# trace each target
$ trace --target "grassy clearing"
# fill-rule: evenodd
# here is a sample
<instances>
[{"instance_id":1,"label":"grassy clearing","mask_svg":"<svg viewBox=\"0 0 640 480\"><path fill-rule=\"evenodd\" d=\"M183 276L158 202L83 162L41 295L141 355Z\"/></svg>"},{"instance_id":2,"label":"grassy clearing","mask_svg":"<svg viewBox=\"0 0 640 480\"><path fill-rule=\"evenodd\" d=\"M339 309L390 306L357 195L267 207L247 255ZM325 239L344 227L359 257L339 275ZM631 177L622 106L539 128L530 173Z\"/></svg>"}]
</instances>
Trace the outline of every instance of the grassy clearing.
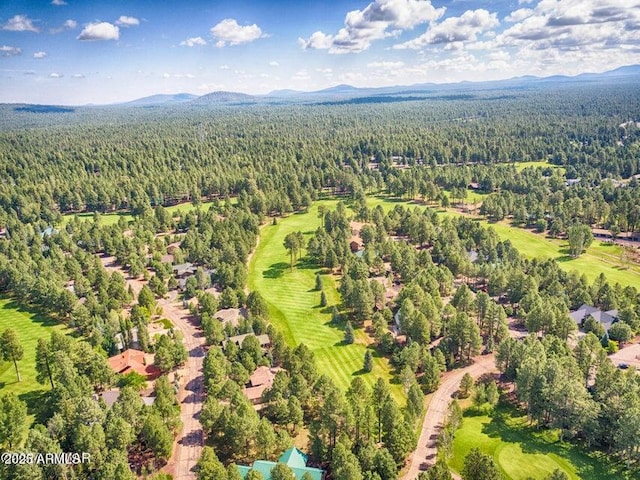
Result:
<instances>
[{"instance_id":1,"label":"grassy clearing","mask_svg":"<svg viewBox=\"0 0 640 480\"><path fill-rule=\"evenodd\" d=\"M371 373L363 373L362 368L369 337L362 329L356 329L356 342L351 345L343 345L343 325L331 325L331 309L335 305L340 309L340 300L335 277L301 260L292 272L289 266L289 255L283 245L284 238L289 232L302 231L308 239L321 223L317 214L319 204L333 209L337 204L336 200L317 201L307 213L295 214L279 220L277 225L266 225L261 232L261 239L249 265L249 288L260 292L269 304L270 320L283 334L290 345L306 344L315 354L317 364L320 372L328 374L342 390L346 390L355 375L361 375L371 387L379 376L391 380L390 366L387 359L379 356L373 351L374 367ZM320 292L314 290L315 276L319 271L322 275L324 290L327 297L327 307L320 308ZM392 384L391 391L397 401L404 404L404 396L400 385Z\"/></svg>"},{"instance_id":2,"label":"grassy clearing","mask_svg":"<svg viewBox=\"0 0 640 480\"><path fill-rule=\"evenodd\" d=\"M28 401L47 388L36 381L35 358L36 347L38 338L44 337L48 338L53 330L65 331L66 327L57 323L51 319L31 311L22 308L10 299L0 298L0 331L10 327L16 331L24 351L23 359L17 363L23 380L18 383L13 362L0 362L0 395L11 392Z\"/></svg>"},{"instance_id":3,"label":"grassy clearing","mask_svg":"<svg viewBox=\"0 0 640 480\"><path fill-rule=\"evenodd\" d=\"M527 168L543 168L560 169L563 174L566 171L565 167L548 163L547 161L531 161L529 162L521 162L515 163L516 170L519 172Z\"/></svg>"},{"instance_id":4,"label":"grassy clearing","mask_svg":"<svg viewBox=\"0 0 640 480\"><path fill-rule=\"evenodd\" d=\"M577 259L571 258L569 254L568 241L560 239L553 239L526 229L512 226L505 221L494 223L474 217L486 227L492 227L501 238L510 240L513 245L523 255L528 258L550 258L558 261L561 268L567 271L577 271L581 274L585 274L591 282L601 273L604 273L611 284L619 283L624 286L640 284L640 266L636 262L625 266L621 260L622 248L614 244L595 240L589 249ZM392 199L382 196L368 198L368 205L373 208L381 204L386 213L397 205L402 205L407 208L425 208L424 204L418 202L399 199ZM441 210L437 212L443 216L459 216L463 214L453 209Z\"/></svg>"},{"instance_id":5,"label":"grassy clearing","mask_svg":"<svg viewBox=\"0 0 640 480\"><path fill-rule=\"evenodd\" d=\"M120 217L123 217L125 221L129 222L134 219L134 215L122 212L100 214L102 225L113 225L118 223ZM63 227L72 220L76 216L82 220L91 220L94 216L94 212L86 212L84 213L63 215L61 225ZM192 203L184 203L182 204L174 205L169 207L165 207L168 212L174 215L178 212L182 212L183 214L195 209ZM210 209L214 202L204 202L200 207L202 210L207 211Z\"/></svg>"},{"instance_id":6,"label":"grassy clearing","mask_svg":"<svg viewBox=\"0 0 640 480\"><path fill-rule=\"evenodd\" d=\"M512 408L500 407L491 415L474 414L473 410L466 410L462 427L456 433L453 446L453 456L449 463L450 467L457 472L462 471L464 458L472 448L479 448L482 452L491 455L507 480L525 480L529 478L542 480L556 469L562 470L573 480L639 479L637 471L628 476L623 465L611 462L603 453L588 453L576 445L559 441L557 430L537 430L529 425L526 418Z\"/></svg>"},{"instance_id":7,"label":"grassy clearing","mask_svg":"<svg viewBox=\"0 0 640 480\"><path fill-rule=\"evenodd\" d=\"M527 258L551 258L558 261L561 268L567 271L575 270L584 275L592 282L600 273L604 273L611 284L618 283L624 286L640 284L640 268L637 264L623 265L621 261L622 248L617 245L596 240L588 250L578 258L572 258L569 254L569 248L567 240L547 238L543 235L521 228L511 226L504 222L492 223L482 220L482 225L493 227L501 238L510 240L513 245Z\"/></svg>"}]
</instances>

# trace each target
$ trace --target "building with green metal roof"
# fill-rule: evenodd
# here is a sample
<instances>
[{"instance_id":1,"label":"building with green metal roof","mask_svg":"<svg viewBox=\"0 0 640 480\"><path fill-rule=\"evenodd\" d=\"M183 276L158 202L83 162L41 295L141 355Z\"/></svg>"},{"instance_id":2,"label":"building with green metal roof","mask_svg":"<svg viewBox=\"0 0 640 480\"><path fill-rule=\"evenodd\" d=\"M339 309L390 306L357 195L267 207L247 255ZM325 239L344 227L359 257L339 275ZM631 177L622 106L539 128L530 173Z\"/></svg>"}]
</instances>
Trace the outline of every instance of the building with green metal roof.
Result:
<instances>
[{"instance_id":1,"label":"building with green metal roof","mask_svg":"<svg viewBox=\"0 0 640 480\"><path fill-rule=\"evenodd\" d=\"M251 467L238 465L238 469L244 480L249 472L249 471L254 470L258 472L263 476L264 480L270 480L271 476L271 470L275 467L277 463L282 463L288 466L293 472L297 480L306 480L310 478L312 480L322 480L324 476L324 470L306 466L308 456L296 448L290 448L284 452L276 462L261 460L255 461Z\"/></svg>"}]
</instances>

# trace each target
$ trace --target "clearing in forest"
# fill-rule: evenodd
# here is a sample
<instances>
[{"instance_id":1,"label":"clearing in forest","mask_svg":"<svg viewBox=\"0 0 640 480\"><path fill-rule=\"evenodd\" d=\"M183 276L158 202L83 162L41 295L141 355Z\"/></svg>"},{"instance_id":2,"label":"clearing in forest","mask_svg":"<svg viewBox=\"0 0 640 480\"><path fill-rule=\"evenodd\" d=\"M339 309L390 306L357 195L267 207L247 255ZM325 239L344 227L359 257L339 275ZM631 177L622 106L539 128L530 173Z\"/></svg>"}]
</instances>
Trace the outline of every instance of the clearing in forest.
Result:
<instances>
[{"instance_id":1,"label":"clearing in forest","mask_svg":"<svg viewBox=\"0 0 640 480\"><path fill-rule=\"evenodd\" d=\"M14 393L30 404L31 396L38 396L39 391L48 389L48 385L41 385L36 380L35 355L38 338L49 338L52 330L63 331L67 328L48 317L21 307L13 300L0 297L0 333L7 328L14 329L24 350L23 360L18 361L18 367L23 381L18 382L13 362L0 360L0 395L10 392Z\"/></svg>"},{"instance_id":2,"label":"clearing in forest","mask_svg":"<svg viewBox=\"0 0 640 480\"><path fill-rule=\"evenodd\" d=\"M526 417L512 408L499 406L491 415L479 413L474 409L465 410L462 426L456 431L453 447L453 456L449 463L450 467L458 473L462 471L464 458L472 448L479 448L482 452L491 456L506 480L524 480L529 479L544 480L556 469L560 469L573 480L638 479L638 472L631 472L628 476L624 465L612 462L602 453L588 453L580 447L567 442L560 442L557 430L536 429L530 425Z\"/></svg>"},{"instance_id":3,"label":"clearing in forest","mask_svg":"<svg viewBox=\"0 0 640 480\"><path fill-rule=\"evenodd\" d=\"M249 266L249 288L260 292L269 306L270 322L283 333L287 342L292 346L304 343L314 352L319 372L329 375L341 389L346 390L355 375L360 375L371 387L379 376L391 380L389 361L373 350L374 365L371 373L363 373L364 354L371 338L360 327L355 330L356 343L349 345L344 344L344 321L337 325L331 325L331 310L334 305L341 309L341 302L335 277L326 270L307 263L302 251L302 258L291 271L289 255L283 244L285 236L289 233L300 231L304 234L306 243L319 226L318 208L321 204L332 210L339 203L335 200L316 201L308 212L295 214L279 219L276 225L268 224L261 229L260 240ZM320 307L320 292L315 290L315 275L320 271L327 302L327 307ZM404 396L400 384L391 384L392 395L399 403L404 404Z\"/></svg>"}]
</instances>

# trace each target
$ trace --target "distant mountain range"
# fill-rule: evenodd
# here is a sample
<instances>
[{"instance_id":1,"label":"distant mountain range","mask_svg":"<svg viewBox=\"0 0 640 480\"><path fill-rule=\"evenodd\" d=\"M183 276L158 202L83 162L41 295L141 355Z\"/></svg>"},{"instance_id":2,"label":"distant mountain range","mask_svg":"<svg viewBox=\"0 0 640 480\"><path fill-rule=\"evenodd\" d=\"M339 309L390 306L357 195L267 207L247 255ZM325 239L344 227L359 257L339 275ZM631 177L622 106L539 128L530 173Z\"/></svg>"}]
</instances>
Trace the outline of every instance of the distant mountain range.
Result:
<instances>
[{"instance_id":1,"label":"distant mountain range","mask_svg":"<svg viewBox=\"0 0 640 480\"><path fill-rule=\"evenodd\" d=\"M575 76L556 75L547 77L526 76L516 77L510 79L493 81L448 83L444 84L428 83L371 88L360 88L343 84L320 90L308 92L293 90L276 90L264 95L252 95L236 92L218 91L199 96L187 93L153 95L116 105L149 108L178 105L209 106L225 105L234 106L240 105L309 103L332 104L357 103L382 103L400 101L422 100L428 98L457 99L474 98L474 93L485 91L505 89L547 88L552 85L583 84L614 81L637 81L640 86L640 65L632 65L601 73L586 73ZM39 105L22 105L18 106L23 111L42 113L48 113L50 108L65 108Z\"/></svg>"},{"instance_id":2,"label":"distant mountain range","mask_svg":"<svg viewBox=\"0 0 640 480\"><path fill-rule=\"evenodd\" d=\"M309 92L286 89L273 91L265 95L250 95L236 92L218 91L200 96L184 93L173 95L155 95L128 102L124 105L137 106L146 106L180 104L189 103L195 105L242 105L272 103L270 104L346 101L363 97L398 95L435 94L444 92L522 87L558 83L580 82L581 83L602 81L622 77L640 77L640 65L632 65L601 73L586 73L575 76L556 75L547 77L523 76L504 80L477 82L463 82L442 84L428 83L371 88L360 88L345 84L341 84L325 89Z\"/></svg>"}]
</instances>

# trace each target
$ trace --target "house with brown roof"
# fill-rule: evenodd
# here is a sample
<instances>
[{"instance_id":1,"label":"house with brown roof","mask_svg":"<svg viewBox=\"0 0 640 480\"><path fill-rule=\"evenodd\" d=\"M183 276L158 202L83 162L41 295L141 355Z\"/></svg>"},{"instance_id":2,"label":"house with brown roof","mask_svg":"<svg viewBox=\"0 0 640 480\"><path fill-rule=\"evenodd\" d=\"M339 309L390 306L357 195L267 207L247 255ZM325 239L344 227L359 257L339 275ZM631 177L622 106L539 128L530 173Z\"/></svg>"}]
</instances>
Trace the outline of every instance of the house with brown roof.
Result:
<instances>
[{"instance_id":1,"label":"house with brown roof","mask_svg":"<svg viewBox=\"0 0 640 480\"><path fill-rule=\"evenodd\" d=\"M230 337L222 342L223 343L223 347L226 346L227 342L231 342L235 343L239 347L241 347L243 342L246 337L251 336L255 336L252 332L251 334L244 334ZM270 337L266 334L256 335L261 347L265 349L271 346Z\"/></svg>"},{"instance_id":2,"label":"house with brown roof","mask_svg":"<svg viewBox=\"0 0 640 480\"><path fill-rule=\"evenodd\" d=\"M276 367L259 366L250 377L249 381L243 391L243 393L255 406L261 403L262 394L267 390L271 388L277 372L284 370L282 368Z\"/></svg>"},{"instance_id":3,"label":"house with brown roof","mask_svg":"<svg viewBox=\"0 0 640 480\"><path fill-rule=\"evenodd\" d=\"M128 349L121 353L109 358L108 362L111 368L118 374L125 375L129 373L135 372L143 376L148 380L152 380L157 378L161 375L161 371L151 362L147 362L145 358L145 353L139 350L132 349Z\"/></svg>"}]
</instances>

